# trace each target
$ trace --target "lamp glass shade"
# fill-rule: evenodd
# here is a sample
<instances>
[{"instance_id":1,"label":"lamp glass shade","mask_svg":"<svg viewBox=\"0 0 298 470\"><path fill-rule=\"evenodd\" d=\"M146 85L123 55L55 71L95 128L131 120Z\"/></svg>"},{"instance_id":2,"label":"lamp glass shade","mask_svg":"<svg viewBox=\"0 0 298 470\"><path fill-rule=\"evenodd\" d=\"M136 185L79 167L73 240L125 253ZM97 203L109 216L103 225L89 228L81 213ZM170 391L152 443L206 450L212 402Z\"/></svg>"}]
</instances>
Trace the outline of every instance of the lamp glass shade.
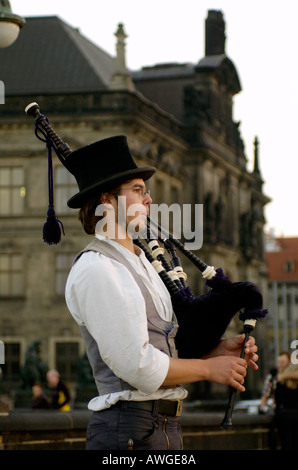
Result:
<instances>
[{"instance_id":1,"label":"lamp glass shade","mask_svg":"<svg viewBox=\"0 0 298 470\"><path fill-rule=\"evenodd\" d=\"M18 36L20 31L20 29L19 24L8 21L0 21L0 48L4 48L9 46L14 43Z\"/></svg>"}]
</instances>

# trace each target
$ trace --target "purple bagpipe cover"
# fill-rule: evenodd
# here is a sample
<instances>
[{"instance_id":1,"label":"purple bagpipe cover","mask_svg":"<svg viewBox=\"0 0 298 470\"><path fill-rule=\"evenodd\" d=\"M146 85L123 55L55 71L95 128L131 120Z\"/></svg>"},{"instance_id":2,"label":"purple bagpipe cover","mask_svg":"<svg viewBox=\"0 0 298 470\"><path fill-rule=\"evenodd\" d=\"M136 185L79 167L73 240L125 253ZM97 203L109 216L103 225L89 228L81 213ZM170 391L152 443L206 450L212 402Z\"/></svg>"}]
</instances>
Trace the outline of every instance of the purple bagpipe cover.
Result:
<instances>
[{"instance_id":1,"label":"purple bagpipe cover","mask_svg":"<svg viewBox=\"0 0 298 470\"><path fill-rule=\"evenodd\" d=\"M224 273L221 268L217 268L215 276L211 279L206 281L206 285L211 288L208 293L195 297L191 290L187 287L183 289L172 297L173 308L178 321L179 327L176 337L176 345L179 358L199 358L216 346L226 330L235 314L243 309L239 316L240 320L264 318L268 312L267 310L262 310L263 304L263 298L261 293L256 285L250 282L232 282Z\"/></svg>"}]
</instances>

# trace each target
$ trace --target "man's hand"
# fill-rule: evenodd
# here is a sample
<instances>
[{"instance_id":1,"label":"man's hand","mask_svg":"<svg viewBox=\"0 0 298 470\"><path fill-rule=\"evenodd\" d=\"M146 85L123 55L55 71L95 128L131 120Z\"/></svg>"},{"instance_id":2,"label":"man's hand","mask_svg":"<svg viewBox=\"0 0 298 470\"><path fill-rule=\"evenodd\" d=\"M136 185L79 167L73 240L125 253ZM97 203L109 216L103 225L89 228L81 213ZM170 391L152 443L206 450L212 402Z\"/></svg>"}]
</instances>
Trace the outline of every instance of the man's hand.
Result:
<instances>
[{"instance_id":1,"label":"man's hand","mask_svg":"<svg viewBox=\"0 0 298 470\"><path fill-rule=\"evenodd\" d=\"M240 358L243 342L245 338L245 334L241 334L225 339L221 340L217 346L209 353L206 356L206 358L221 356L234 356ZM245 351L245 355L244 359L246 360L248 366L254 370L258 370L258 366L256 363L258 360L258 356L256 353L258 349L257 345L255 343L255 338L250 336L246 344Z\"/></svg>"},{"instance_id":2,"label":"man's hand","mask_svg":"<svg viewBox=\"0 0 298 470\"><path fill-rule=\"evenodd\" d=\"M206 359L205 364L207 367L207 380L215 383L232 386L237 390L241 392L245 391L245 387L243 385L244 381L247 371L247 363L245 359L238 358L233 356L220 356Z\"/></svg>"}]
</instances>

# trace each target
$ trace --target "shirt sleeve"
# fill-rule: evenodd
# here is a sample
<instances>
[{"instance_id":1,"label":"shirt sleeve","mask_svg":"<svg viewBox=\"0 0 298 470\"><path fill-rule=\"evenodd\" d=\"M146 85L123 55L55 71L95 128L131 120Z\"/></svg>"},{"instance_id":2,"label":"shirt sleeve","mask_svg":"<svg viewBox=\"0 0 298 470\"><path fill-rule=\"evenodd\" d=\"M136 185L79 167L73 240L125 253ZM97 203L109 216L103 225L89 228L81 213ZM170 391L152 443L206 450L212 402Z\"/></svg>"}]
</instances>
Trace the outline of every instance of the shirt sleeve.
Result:
<instances>
[{"instance_id":1,"label":"shirt sleeve","mask_svg":"<svg viewBox=\"0 0 298 470\"><path fill-rule=\"evenodd\" d=\"M135 388L146 394L152 393L160 387L166 377L169 366L169 357L149 343L145 302L140 290L129 271L121 264L101 254L93 253L86 253L79 259L74 267L66 287L66 299L71 312L77 322L87 328L97 344L102 358L116 376L129 383Z\"/></svg>"},{"instance_id":2,"label":"shirt sleeve","mask_svg":"<svg viewBox=\"0 0 298 470\"><path fill-rule=\"evenodd\" d=\"M262 395L268 398L270 395L272 391L272 375L270 374L268 374L265 379L263 388Z\"/></svg>"}]
</instances>

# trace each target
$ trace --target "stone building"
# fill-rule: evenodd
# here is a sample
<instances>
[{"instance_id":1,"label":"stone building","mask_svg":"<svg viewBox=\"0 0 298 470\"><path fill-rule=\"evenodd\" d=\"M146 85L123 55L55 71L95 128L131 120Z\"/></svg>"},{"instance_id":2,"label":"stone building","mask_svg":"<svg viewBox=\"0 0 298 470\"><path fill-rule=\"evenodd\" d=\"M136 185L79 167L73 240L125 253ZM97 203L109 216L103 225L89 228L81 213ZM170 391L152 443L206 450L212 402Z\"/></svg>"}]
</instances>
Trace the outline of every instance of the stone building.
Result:
<instances>
[{"instance_id":1,"label":"stone building","mask_svg":"<svg viewBox=\"0 0 298 470\"><path fill-rule=\"evenodd\" d=\"M137 163L156 166L158 171L149 184L156 203L204 204L204 242L198 254L208 265L222 266L232 280L248 279L258 284L266 295L266 268L263 243L264 205L270 200L263 194L257 140L253 151L255 160L253 172L248 171L246 155L239 124L233 120L233 98L242 89L235 65L225 52L225 26L222 12L209 11L206 21L206 55L196 64L168 63L130 72L125 60L125 33L123 25L119 25L116 34L116 54L113 58L57 17L26 18L26 25L14 45L0 51L1 79L5 85L5 104L0 107L0 336L5 345L6 361L3 371L6 382L19 379L19 372L29 345L39 338L43 360L50 366L58 368L66 380L75 382L78 358L85 352L78 329L66 309L63 293L65 281L73 256L90 240L83 233L78 221L76 212L67 208L66 201L76 190L74 180L54 157L55 191L55 207L57 215L64 225L65 233L60 244L48 246L42 241L42 228L45 221L48 202L46 149L44 142L35 138L33 121L23 112L28 103L36 101L59 135L73 150L91 142L113 135L126 134ZM187 266L190 283L197 295L205 291L201 275L193 266Z\"/></svg>"},{"instance_id":2,"label":"stone building","mask_svg":"<svg viewBox=\"0 0 298 470\"><path fill-rule=\"evenodd\" d=\"M291 353L298 350L298 246L298 237L276 237L271 235L267 235L266 240L266 255L268 270L268 288L270 301L269 306L271 313L268 323L268 342L270 346L271 367L275 366L278 354L283 351L288 351Z\"/></svg>"}]
</instances>

